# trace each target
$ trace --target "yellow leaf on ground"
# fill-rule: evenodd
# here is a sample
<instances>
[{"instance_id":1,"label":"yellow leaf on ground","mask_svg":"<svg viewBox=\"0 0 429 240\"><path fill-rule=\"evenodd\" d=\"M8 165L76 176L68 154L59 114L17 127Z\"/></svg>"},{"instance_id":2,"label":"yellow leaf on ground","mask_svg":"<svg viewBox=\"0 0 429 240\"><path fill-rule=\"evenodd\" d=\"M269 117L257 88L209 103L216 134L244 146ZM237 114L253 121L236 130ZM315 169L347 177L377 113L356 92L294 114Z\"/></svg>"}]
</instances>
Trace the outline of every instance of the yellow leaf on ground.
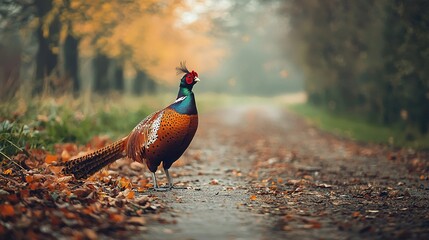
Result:
<instances>
[{"instance_id":1,"label":"yellow leaf on ground","mask_svg":"<svg viewBox=\"0 0 429 240\"><path fill-rule=\"evenodd\" d=\"M61 157L63 161L68 161L71 157L71 156L68 151L64 149L61 154Z\"/></svg>"}]
</instances>

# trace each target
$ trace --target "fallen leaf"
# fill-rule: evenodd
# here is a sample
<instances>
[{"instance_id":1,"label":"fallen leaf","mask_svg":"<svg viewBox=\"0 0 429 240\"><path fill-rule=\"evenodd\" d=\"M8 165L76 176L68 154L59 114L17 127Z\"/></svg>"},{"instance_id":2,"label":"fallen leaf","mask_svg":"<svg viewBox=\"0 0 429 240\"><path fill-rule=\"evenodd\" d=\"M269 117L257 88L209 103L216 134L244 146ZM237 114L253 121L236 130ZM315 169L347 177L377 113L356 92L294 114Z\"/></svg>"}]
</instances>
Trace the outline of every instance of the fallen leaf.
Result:
<instances>
[{"instance_id":1,"label":"fallen leaf","mask_svg":"<svg viewBox=\"0 0 429 240\"><path fill-rule=\"evenodd\" d=\"M218 185L219 183L220 182L216 179L212 179L210 182L210 185Z\"/></svg>"},{"instance_id":2,"label":"fallen leaf","mask_svg":"<svg viewBox=\"0 0 429 240\"><path fill-rule=\"evenodd\" d=\"M97 234L94 230L86 228L87 229L83 229L83 232L86 237L91 240L99 239L98 238Z\"/></svg>"},{"instance_id":3,"label":"fallen leaf","mask_svg":"<svg viewBox=\"0 0 429 240\"><path fill-rule=\"evenodd\" d=\"M24 177L26 178L25 179L27 183L32 183L34 179L32 175L28 175Z\"/></svg>"},{"instance_id":4,"label":"fallen leaf","mask_svg":"<svg viewBox=\"0 0 429 240\"><path fill-rule=\"evenodd\" d=\"M79 188L72 191L72 193L78 197L80 198L84 198L88 196L92 191L91 189L85 188Z\"/></svg>"},{"instance_id":5,"label":"fallen leaf","mask_svg":"<svg viewBox=\"0 0 429 240\"><path fill-rule=\"evenodd\" d=\"M15 215L15 212L13 206L10 204L7 203L5 204L0 205L0 215L3 217L11 217Z\"/></svg>"},{"instance_id":6,"label":"fallen leaf","mask_svg":"<svg viewBox=\"0 0 429 240\"><path fill-rule=\"evenodd\" d=\"M256 195L252 195L251 197L250 195L250 200L253 201L254 201L258 198L257 197Z\"/></svg>"},{"instance_id":7,"label":"fallen leaf","mask_svg":"<svg viewBox=\"0 0 429 240\"><path fill-rule=\"evenodd\" d=\"M39 182L32 182L34 183L30 183L29 186L30 190L35 190L39 188L40 184Z\"/></svg>"},{"instance_id":8,"label":"fallen leaf","mask_svg":"<svg viewBox=\"0 0 429 240\"><path fill-rule=\"evenodd\" d=\"M49 170L56 175L60 174L62 169L65 167L61 166L55 166L51 165L47 167L49 168Z\"/></svg>"},{"instance_id":9,"label":"fallen leaf","mask_svg":"<svg viewBox=\"0 0 429 240\"><path fill-rule=\"evenodd\" d=\"M122 222L124 220L124 216L120 214L112 213L109 215L110 220L114 221L115 222Z\"/></svg>"},{"instance_id":10,"label":"fallen leaf","mask_svg":"<svg viewBox=\"0 0 429 240\"><path fill-rule=\"evenodd\" d=\"M135 196L135 192L134 191L130 191L126 196L127 199L133 199Z\"/></svg>"},{"instance_id":11,"label":"fallen leaf","mask_svg":"<svg viewBox=\"0 0 429 240\"><path fill-rule=\"evenodd\" d=\"M119 187L128 189L131 188L131 182L128 178L122 177L121 178L118 183Z\"/></svg>"},{"instance_id":12,"label":"fallen leaf","mask_svg":"<svg viewBox=\"0 0 429 240\"><path fill-rule=\"evenodd\" d=\"M71 157L71 156L67 150L65 149L64 149L61 154L61 159L64 161L68 161Z\"/></svg>"},{"instance_id":13,"label":"fallen leaf","mask_svg":"<svg viewBox=\"0 0 429 240\"><path fill-rule=\"evenodd\" d=\"M360 212L356 211L352 213L352 215L355 219L356 218L361 216Z\"/></svg>"},{"instance_id":14,"label":"fallen leaf","mask_svg":"<svg viewBox=\"0 0 429 240\"><path fill-rule=\"evenodd\" d=\"M146 223L146 219L144 217L140 217L132 216L134 217L130 217L126 222L131 224L138 225L145 225Z\"/></svg>"},{"instance_id":15,"label":"fallen leaf","mask_svg":"<svg viewBox=\"0 0 429 240\"><path fill-rule=\"evenodd\" d=\"M45 158L45 163L50 164L57 161L58 157L55 155L47 154Z\"/></svg>"},{"instance_id":16,"label":"fallen leaf","mask_svg":"<svg viewBox=\"0 0 429 240\"><path fill-rule=\"evenodd\" d=\"M58 184L59 183L68 182L74 178L71 176L63 176L65 177L61 177L57 179Z\"/></svg>"}]
</instances>

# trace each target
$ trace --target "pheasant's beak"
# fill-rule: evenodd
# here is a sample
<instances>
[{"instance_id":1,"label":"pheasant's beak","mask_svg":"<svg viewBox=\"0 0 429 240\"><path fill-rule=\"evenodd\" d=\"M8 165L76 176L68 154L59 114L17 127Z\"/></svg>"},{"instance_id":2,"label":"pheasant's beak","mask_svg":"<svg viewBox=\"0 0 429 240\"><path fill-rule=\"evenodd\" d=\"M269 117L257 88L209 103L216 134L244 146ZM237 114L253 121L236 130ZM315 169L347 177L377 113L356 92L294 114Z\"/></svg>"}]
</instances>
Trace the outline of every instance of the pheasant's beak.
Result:
<instances>
[{"instance_id":1,"label":"pheasant's beak","mask_svg":"<svg viewBox=\"0 0 429 240\"><path fill-rule=\"evenodd\" d=\"M195 82L199 82L201 80L197 77L195 77L194 80Z\"/></svg>"}]
</instances>

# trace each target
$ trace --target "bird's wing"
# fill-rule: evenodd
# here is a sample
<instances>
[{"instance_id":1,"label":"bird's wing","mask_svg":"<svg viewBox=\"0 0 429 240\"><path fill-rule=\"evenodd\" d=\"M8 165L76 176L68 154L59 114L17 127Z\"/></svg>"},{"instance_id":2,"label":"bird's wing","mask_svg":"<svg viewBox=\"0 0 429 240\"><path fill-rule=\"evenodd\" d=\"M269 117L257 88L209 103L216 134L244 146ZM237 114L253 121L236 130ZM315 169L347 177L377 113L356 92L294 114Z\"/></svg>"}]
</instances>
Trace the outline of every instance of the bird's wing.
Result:
<instances>
[{"instance_id":1,"label":"bird's wing","mask_svg":"<svg viewBox=\"0 0 429 240\"><path fill-rule=\"evenodd\" d=\"M127 145L126 150L127 148L127 156L135 161L142 162L145 157L145 150L148 145L156 139L156 131L155 127L156 123L160 121L164 110L160 110L151 114L141 121L133 130L130 134L128 138Z\"/></svg>"}]
</instances>

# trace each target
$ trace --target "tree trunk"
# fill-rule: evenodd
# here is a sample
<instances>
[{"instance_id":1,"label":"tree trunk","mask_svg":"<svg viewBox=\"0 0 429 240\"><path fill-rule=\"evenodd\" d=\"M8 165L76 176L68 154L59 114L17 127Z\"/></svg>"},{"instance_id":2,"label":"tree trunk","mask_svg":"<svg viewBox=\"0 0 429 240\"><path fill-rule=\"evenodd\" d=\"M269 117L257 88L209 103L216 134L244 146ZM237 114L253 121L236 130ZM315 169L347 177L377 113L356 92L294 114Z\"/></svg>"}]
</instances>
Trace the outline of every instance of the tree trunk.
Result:
<instances>
[{"instance_id":1,"label":"tree trunk","mask_svg":"<svg viewBox=\"0 0 429 240\"><path fill-rule=\"evenodd\" d=\"M134 95L139 95L143 94L144 86L144 84L147 78L147 76L145 72L141 70L137 70L137 72L133 82L133 88L132 90Z\"/></svg>"},{"instance_id":2,"label":"tree trunk","mask_svg":"<svg viewBox=\"0 0 429 240\"><path fill-rule=\"evenodd\" d=\"M78 48L79 40L69 34L66 38L64 44L64 72L66 81L72 81L73 93L76 94L80 91L80 83L78 71Z\"/></svg>"},{"instance_id":3,"label":"tree trunk","mask_svg":"<svg viewBox=\"0 0 429 240\"><path fill-rule=\"evenodd\" d=\"M109 90L108 71L110 61L108 57L102 53L98 53L93 60L94 78L94 91L98 93L103 94L107 92Z\"/></svg>"},{"instance_id":4,"label":"tree trunk","mask_svg":"<svg viewBox=\"0 0 429 240\"><path fill-rule=\"evenodd\" d=\"M42 25L43 24L42 20L45 15L52 9L52 0L36 0L35 3L37 11L37 15L40 20L39 25L36 31L38 42L38 50L36 56L36 77L34 86L33 90L33 94L40 94L44 89L44 83L45 77L50 75L52 71L56 66L58 61L58 55L51 50L50 45L51 44L58 46L58 36L60 27L60 23L58 17L52 22L49 28L49 35L46 39L43 34Z\"/></svg>"},{"instance_id":5,"label":"tree trunk","mask_svg":"<svg viewBox=\"0 0 429 240\"><path fill-rule=\"evenodd\" d=\"M124 90L125 89L124 84L124 68L123 61L119 60L116 60L115 63L114 79L113 78L114 89L122 93Z\"/></svg>"}]
</instances>

